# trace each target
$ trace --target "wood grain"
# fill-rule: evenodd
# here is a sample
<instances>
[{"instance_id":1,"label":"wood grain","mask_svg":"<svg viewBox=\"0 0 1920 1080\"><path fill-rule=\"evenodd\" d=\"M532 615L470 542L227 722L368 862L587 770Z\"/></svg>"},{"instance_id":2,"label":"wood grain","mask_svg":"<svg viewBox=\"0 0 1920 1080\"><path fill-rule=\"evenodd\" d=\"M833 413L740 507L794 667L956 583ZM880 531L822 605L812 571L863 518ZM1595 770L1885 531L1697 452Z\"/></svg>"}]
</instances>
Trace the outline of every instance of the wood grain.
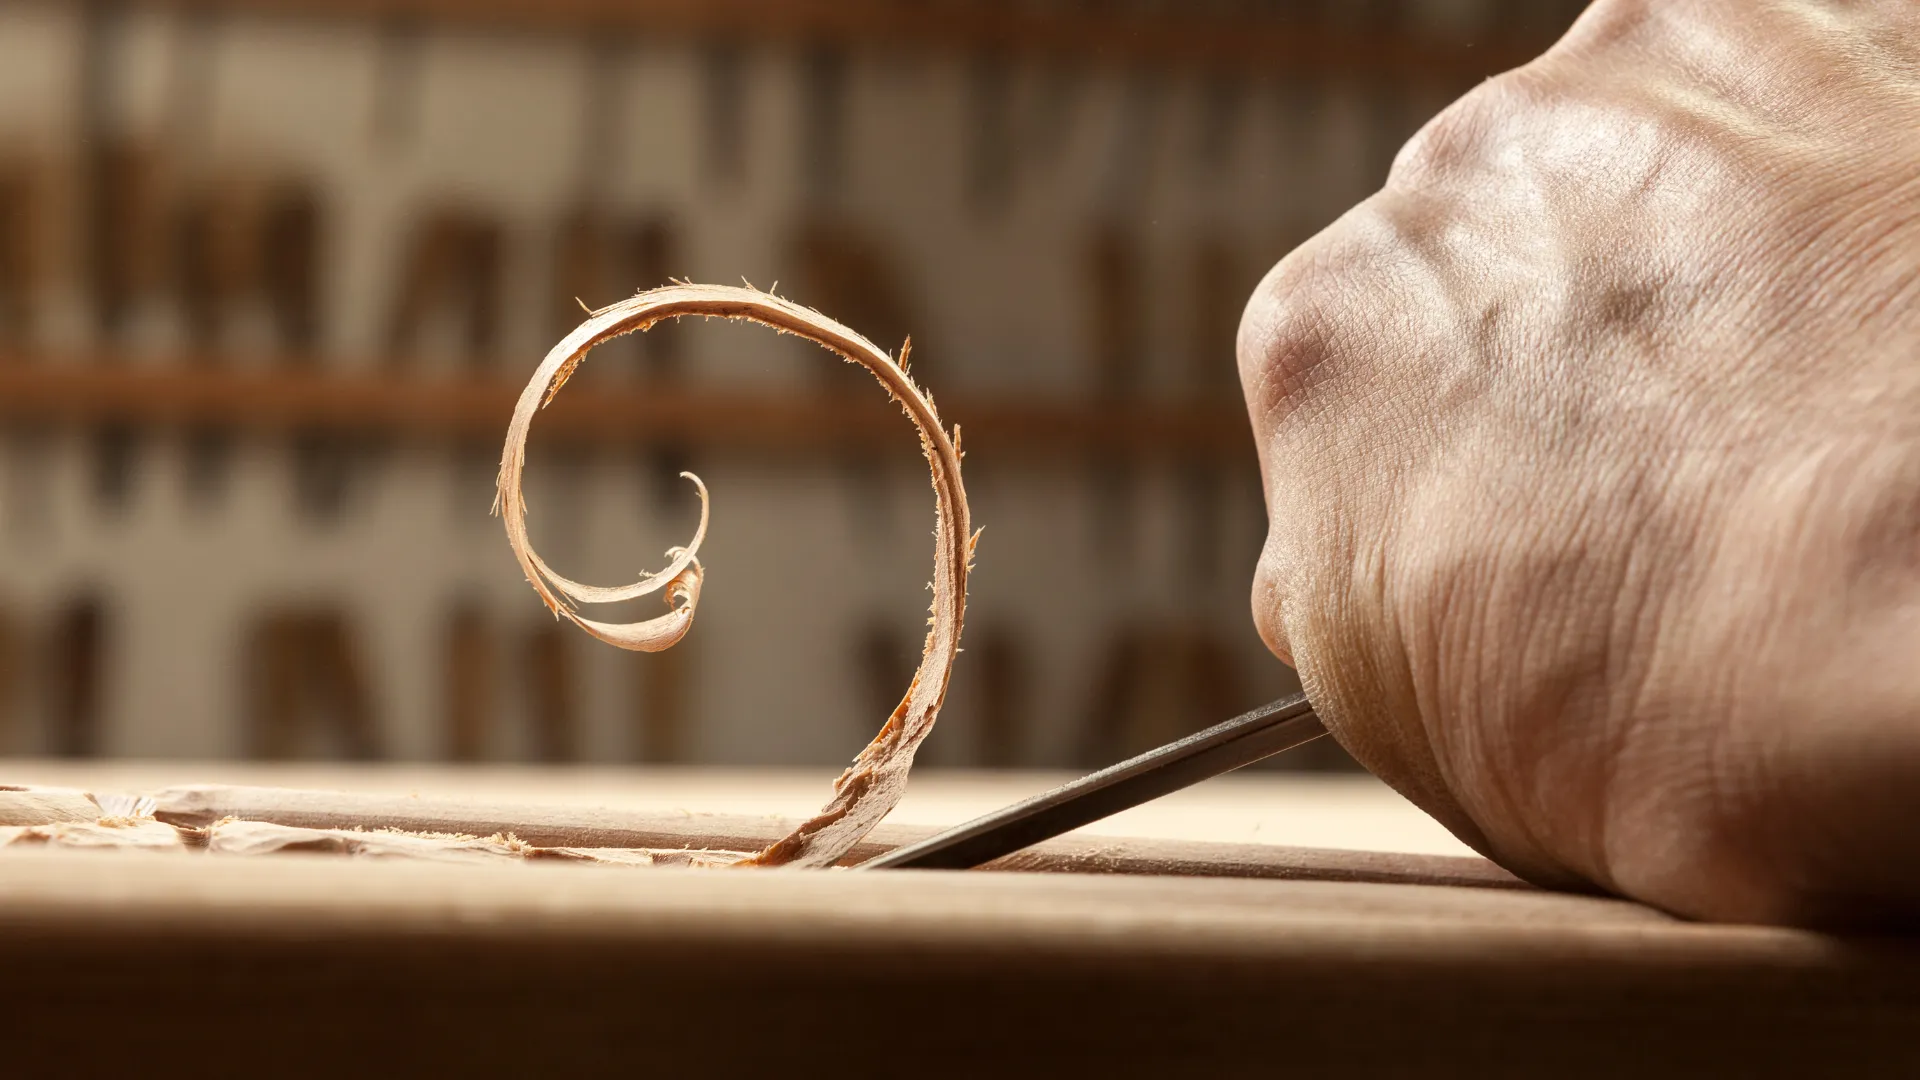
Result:
<instances>
[{"instance_id":1,"label":"wood grain","mask_svg":"<svg viewBox=\"0 0 1920 1080\"><path fill-rule=\"evenodd\" d=\"M1338 1075L1910 1075L1920 1067L1920 958L1911 944L1847 942L1794 931L1689 925L1627 903L1530 891L1328 882L912 872L869 874L367 864L319 857L217 860L36 852L0 859L0 1013L11 1032L9 1062L33 1075L133 1072L468 1075L807 1075L851 1059L858 1071L931 1076Z\"/></svg>"},{"instance_id":2,"label":"wood grain","mask_svg":"<svg viewBox=\"0 0 1920 1080\"><path fill-rule=\"evenodd\" d=\"M83 792L69 789L0 785L0 826L27 826L66 822L84 822L97 820L101 815L101 808Z\"/></svg>"},{"instance_id":3,"label":"wood grain","mask_svg":"<svg viewBox=\"0 0 1920 1080\"><path fill-rule=\"evenodd\" d=\"M1628 902L1527 889L1479 859L1074 835L1005 861L996 873L680 870L511 861L481 866L364 861L314 853L249 856L0 848L0 1025L21 1075L236 1073L465 1075L810 1074L851 1053L857 1071L935 1076L1402 1075L1915 1075L1920 1063L1920 945L1683 922ZM790 827L781 816L677 813L512 800L511 793L541 790L526 772L412 775L474 792L454 799L194 784L159 793L160 814L186 825L235 814L306 827L372 823L488 834L505 829L560 846L711 844L749 849ZM136 788L184 769L102 762L93 771ZM405 786L406 774L316 768L310 781ZM712 778L689 804L744 807L742 780ZM854 857L924 835L932 826L883 825Z\"/></svg>"},{"instance_id":4,"label":"wood grain","mask_svg":"<svg viewBox=\"0 0 1920 1080\"><path fill-rule=\"evenodd\" d=\"M367 828L488 836L507 832L534 846L560 848L709 848L734 851L755 851L787 834L797 822L783 817L717 813L639 811L573 806L544 806L483 799L455 799L225 785L186 785L150 792L160 821L199 829L227 817L312 829ZM1527 888L1518 880L1482 858L1332 850L1261 844L1232 844L1139 838L1069 837L1045 843L989 864L985 870L1234 877ZM850 865L937 832L933 826L881 825L842 862Z\"/></svg>"}]
</instances>

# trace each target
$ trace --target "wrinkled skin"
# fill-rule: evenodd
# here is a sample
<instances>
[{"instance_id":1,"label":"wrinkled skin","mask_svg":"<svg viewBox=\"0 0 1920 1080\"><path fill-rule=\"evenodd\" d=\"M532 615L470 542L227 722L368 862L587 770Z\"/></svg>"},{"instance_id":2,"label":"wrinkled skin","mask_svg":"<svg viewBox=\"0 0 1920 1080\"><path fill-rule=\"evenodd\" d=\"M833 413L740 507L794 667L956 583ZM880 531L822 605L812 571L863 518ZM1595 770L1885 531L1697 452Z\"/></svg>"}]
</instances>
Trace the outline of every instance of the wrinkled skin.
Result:
<instances>
[{"instance_id":1,"label":"wrinkled skin","mask_svg":"<svg viewBox=\"0 0 1920 1080\"><path fill-rule=\"evenodd\" d=\"M1598 0L1563 41L1535 63L1483 84L1432 122L1399 156L1386 188L1274 268L1251 301L1240 335L1241 369L1262 460L1272 525L1253 588L1254 616L1269 647L1294 664L1331 729L1357 758L1483 852L1539 883L1606 889L1698 918L1809 924L1920 920L1920 3L1913 0Z\"/></svg>"}]
</instances>

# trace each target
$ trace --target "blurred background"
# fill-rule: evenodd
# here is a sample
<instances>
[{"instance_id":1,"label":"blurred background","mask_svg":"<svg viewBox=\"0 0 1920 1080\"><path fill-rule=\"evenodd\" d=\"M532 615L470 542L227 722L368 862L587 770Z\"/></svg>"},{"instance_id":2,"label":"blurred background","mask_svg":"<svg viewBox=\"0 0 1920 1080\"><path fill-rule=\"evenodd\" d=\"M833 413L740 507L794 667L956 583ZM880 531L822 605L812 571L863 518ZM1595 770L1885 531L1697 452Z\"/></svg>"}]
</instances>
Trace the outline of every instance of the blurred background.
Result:
<instances>
[{"instance_id":1,"label":"blurred background","mask_svg":"<svg viewBox=\"0 0 1920 1080\"><path fill-rule=\"evenodd\" d=\"M966 433L968 489L983 537L951 703L921 759L935 765L1078 767L1105 763L1241 711L1296 685L1253 633L1246 596L1266 517L1232 353L1241 306L1266 268L1379 185L1400 143L1460 92L1540 52L1583 6L1563 0L234 0L223 3L0 1L0 755L781 765L842 762L869 738L904 690L924 636L933 502L912 428L869 379L815 349L752 327L687 323L603 346L536 427L527 488L537 546L563 574L603 584L627 582L692 533L698 505L679 470L699 471L714 495L703 608L686 643L660 656L624 654L551 620L520 575L489 503L510 403L544 351L592 308L673 278L775 287L895 349L911 334L915 374ZM1286 766L1343 768L1329 739Z\"/></svg>"}]
</instances>

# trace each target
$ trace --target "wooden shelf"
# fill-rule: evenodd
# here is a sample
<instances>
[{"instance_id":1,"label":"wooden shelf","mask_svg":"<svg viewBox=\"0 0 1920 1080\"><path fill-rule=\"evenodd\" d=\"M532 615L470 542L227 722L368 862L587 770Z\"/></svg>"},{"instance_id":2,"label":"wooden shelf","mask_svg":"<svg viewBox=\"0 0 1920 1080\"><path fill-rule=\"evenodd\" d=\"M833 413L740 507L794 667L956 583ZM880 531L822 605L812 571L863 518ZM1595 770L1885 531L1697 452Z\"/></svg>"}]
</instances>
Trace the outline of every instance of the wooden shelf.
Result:
<instances>
[{"instance_id":1,"label":"wooden shelf","mask_svg":"<svg viewBox=\"0 0 1920 1080\"><path fill-rule=\"evenodd\" d=\"M833 44L882 50L927 49L943 52L1049 56L1104 65L1236 70L1265 75L1354 74L1470 82L1529 61L1548 44L1536 34L1505 35L1472 43L1439 41L1398 30L1345 30L1319 26L1263 8L1199 10L1184 2L1141 5L1009 2L1005 0L838 0L153 0L168 5L256 13L400 20L525 30L625 32L650 40L668 37Z\"/></svg>"},{"instance_id":2,"label":"wooden shelf","mask_svg":"<svg viewBox=\"0 0 1920 1080\"><path fill-rule=\"evenodd\" d=\"M268 434L327 431L358 435L492 443L502 439L522 383L491 377L438 377L324 372L296 364L227 368L183 362L68 359L60 363L0 354L0 419L12 424L123 425L152 428L221 427ZM851 380L845 393L787 393L715 387L643 388L630 383L590 383L583 379L560 395L535 424L536 441L600 446L659 445L782 453L873 449L902 453L912 446L911 425L878 389ZM1254 462L1247 413L1239 403L1126 402L1097 408L1087 402L956 395L938 396L943 419L963 426L964 448L975 458L996 461L1091 456Z\"/></svg>"}]
</instances>

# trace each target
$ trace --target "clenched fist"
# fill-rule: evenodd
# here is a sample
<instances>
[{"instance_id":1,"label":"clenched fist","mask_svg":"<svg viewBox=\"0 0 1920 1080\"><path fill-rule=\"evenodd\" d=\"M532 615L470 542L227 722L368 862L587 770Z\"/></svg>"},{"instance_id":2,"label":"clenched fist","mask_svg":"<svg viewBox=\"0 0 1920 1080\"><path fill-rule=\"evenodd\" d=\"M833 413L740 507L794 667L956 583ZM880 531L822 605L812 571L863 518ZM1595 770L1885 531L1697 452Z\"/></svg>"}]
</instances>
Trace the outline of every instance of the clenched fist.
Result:
<instances>
[{"instance_id":1,"label":"clenched fist","mask_svg":"<svg viewBox=\"0 0 1920 1080\"><path fill-rule=\"evenodd\" d=\"M1599 0L1548 55L1478 88L1435 120L1400 154L1385 189L1280 263L1253 297L1240 333L1241 369L1261 455L1272 524L1253 592L1254 615L1271 649L1297 666L1327 725L1357 758L1482 851L1540 883L1603 888L1700 918L1817 924L1920 919L1920 3L1915 0Z\"/></svg>"}]
</instances>

